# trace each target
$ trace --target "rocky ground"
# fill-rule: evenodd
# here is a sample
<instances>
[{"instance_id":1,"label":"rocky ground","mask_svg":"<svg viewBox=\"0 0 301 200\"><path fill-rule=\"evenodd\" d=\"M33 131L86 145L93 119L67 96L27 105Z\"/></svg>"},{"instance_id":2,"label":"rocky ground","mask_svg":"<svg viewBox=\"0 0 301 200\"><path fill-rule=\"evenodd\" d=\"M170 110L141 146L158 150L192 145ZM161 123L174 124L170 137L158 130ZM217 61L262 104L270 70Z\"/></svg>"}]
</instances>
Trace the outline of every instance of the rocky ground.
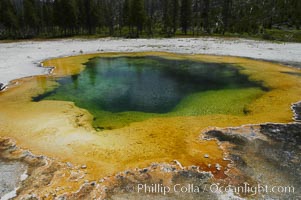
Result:
<instances>
[{"instance_id":1,"label":"rocky ground","mask_svg":"<svg viewBox=\"0 0 301 200\"><path fill-rule=\"evenodd\" d=\"M263 192L257 195L258 198L263 199L297 199L301 197L301 183L300 179L301 173L301 123L293 123L289 124L273 124L251 125L241 127L233 128L211 130L206 133L207 138L214 138L221 142L221 146L227 144L229 153L227 157L233 161L233 168L230 168L228 175L231 180L237 182L238 180L238 185L244 185L239 180L247 181L250 185L266 185L270 188L275 186L278 187L294 186L295 191L291 193L271 192Z\"/></svg>"},{"instance_id":2,"label":"rocky ground","mask_svg":"<svg viewBox=\"0 0 301 200\"><path fill-rule=\"evenodd\" d=\"M27 167L27 178L14 183L13 187L7 187L2 184L5 189L4 193L11 189L13 190L9 196L15 199L29 200L38 199L59 199L57 200L70 199L74 200L83 199L152 199L218 199L224 195L235 197L233 194L217 194L209 190L209 185L220 180L216 180L211 173L203 172L197 167L193 166L185 168L177 161L168 164L160 163L154 163L149 167L142 169L135 169L130 171L126 171L107 177L102 177L98 180L85 180L86 171L84 166L74 166L70 163L64 163L42 156L36 156L27 151L18 148L12 140L7 138L0 138L0 149L1 147L0 157L6 160L5 165L1 168L5 168L3 174L7 170L12 170L7 163L20 163ZM176 184L187 187L191 183L200 189L196 192L190 192L180 193L172 191L163 196L161 191L146 193L138 192L137 184L146 184L150 186L157 184L163 186L172 188ZM5 184L6 183L15 181L18 174L14 174L14 176L6 176ZM74 184L78 187L68 192L68 186ZM56 187L55 185L62 180L65 187Z\"/></svg>"},{"instance_id":3,"label":"rocky ground","mask_svg":"<svg viewBox=\"0 0 301 200\"><path fill-rule=\"evenodd\" d=\"M301 183L300 179L301 175L301 124L297 122L293 123L285 124L275 124L271 123L256 125L248 125L240 127L236 127L223 129L212 129L205 133L207 139L212 138L217 139L229 152L227 158L233 161L233 168L230 168L228 175L231 180L239 181L240 179L244 180L248 180L249 183L265 185L269 186L269 190L258 195L259 198L266 199L296 199L301 198ZM295 188L294 192L272 192L270 191L273 186L279 187L292 186ZM300 103L298 103L293 106L295 114L295 121L299 120L300 114Z\"/></svg>"},{"instance_id":4,"label":"rocky ground","mask_svg":"<svg viewBox=\"0 0 301 200\"><path fill-rule=\"evenodd\" d=\"M294 118L295 120L300 122L301 120L301 102L297 102L299 103L294 104L292 108L293 108L294 112Z\"/></svg>"},{"instance_id":5,"label":"rocky ground","mask_svg":"<svg viewBox=\"0 0 301 200\"><path fill-rule=\"evenodd\" d=\"M0 160L0 196L3 200L9 198L9 197L14 195L15 191L19 186L19 183L26 177L25 173L26 175L27 166L23 163L19 161L10 161Z\"/></svg>"}]
</instances>

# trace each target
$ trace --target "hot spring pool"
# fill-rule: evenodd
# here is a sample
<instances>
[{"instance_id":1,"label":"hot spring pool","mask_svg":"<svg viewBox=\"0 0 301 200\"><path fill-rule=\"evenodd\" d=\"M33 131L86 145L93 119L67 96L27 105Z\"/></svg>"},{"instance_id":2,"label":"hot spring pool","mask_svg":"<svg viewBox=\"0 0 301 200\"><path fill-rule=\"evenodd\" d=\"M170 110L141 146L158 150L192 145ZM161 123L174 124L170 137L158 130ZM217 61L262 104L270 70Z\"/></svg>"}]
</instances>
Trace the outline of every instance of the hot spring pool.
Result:
<instances>
[{"instance_id":1,"label":"hot spring pool","mask_svg":"<svg viewBox=\"0 0 301 200\"><path fill-rule=\"evenodd\" d=\"M131 169L148 167L151 163L169 163L177 159L183 166L199 166L203 170L212 172L215 177L223 177L229 161L224 160L225 153L216 142L202 139L202 133L208 129L218 127L235 127L247 124L256 124L268 122L285 123L292 121L291 104L300 100L301 88L300 70L283 66L278 64L244 58L202 55L186 55L158 52L107 53L84 55L46 60L43 65L55 67L52 74L21 79L5 91L0 93L0 136L15 138L21 146L39 155L44 155L64 161L87 166L87 179L94 180ZM219 163L223 168L219 171L207 165ZM209 154L209 159L203 156ZM56 188L57 184L50 187Z\"/></svg>"},{"instance_id":2,"label":"hot spring pool","mask_svg":"<svg viewBox=\"0 0 301 200\"><path fill-rule=\"evenodd\" d=\"M249 80L248 76L240 73L239 67L228 64L200 62L202 61L180 60L168 59L154 56L132 57L96 57L91 59L85 64L85 68L81 73L55 79L59 83L57 87L40 95L33 97L33 101L50 100L58 100L75 102L77 106L88 110L94 117L94 126L100 129L113 128L123 126L135 121L140 121L152 117L164 116L187 115L232 114L242 115L248 113L247 105L266 90L259 82ZM220 100L219 104L215 100ZM109 124L107 119L111 119ZM214 91L215 95L211 95Z\"/></svg>"}]
</instances>

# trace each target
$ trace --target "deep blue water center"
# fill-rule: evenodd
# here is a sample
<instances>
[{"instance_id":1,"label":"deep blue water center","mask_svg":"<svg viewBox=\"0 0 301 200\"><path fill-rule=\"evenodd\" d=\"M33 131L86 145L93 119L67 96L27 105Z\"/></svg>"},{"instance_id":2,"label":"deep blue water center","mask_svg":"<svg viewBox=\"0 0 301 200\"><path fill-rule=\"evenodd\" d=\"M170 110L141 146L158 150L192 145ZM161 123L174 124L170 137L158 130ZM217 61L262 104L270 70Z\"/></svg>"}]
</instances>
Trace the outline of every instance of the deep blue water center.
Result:
<instances>
[{"instance_id":1,"label":"deep blue water center","mask_svg":"<svg viewBox=\"0 0 301 200\"><path fill-rule=\"evenodd\" d=\"M53 90L33 98L34 101L39 101L44 99L51 100L61 100L74 102L77 106L91 110L97 109L111 112L138 111L150 113L166 113L172 110L182 99L191 94L202 91L240 88L259 87L258 83L249 81L247 76L240 74L238 68L227 64L218 64L192 61L188 60L174 60L147 56L149 57L97 57L92 59L86 64L86 68L78 75L69 76L57 79L59 86Z\"/></svg>"}]
</instances>

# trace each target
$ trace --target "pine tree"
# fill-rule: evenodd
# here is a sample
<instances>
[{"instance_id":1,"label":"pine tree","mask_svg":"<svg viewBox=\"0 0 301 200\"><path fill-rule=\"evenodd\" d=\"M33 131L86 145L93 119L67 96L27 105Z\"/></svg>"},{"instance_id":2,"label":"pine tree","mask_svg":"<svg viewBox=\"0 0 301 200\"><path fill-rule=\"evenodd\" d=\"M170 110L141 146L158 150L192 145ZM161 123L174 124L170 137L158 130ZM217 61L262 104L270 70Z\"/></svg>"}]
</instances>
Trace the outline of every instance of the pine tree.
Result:
<instances>
[{"instance_id":1,"label":"pine tree","mask_svg":"<svg viewBox=\"0 0 301 200\"><path fill-rule=\"evenodd\" d=\"M142 31L145 20L145 14L144 5L144 1L142 0L132 0L131 5L131 11L130 20L134 27L135 25L136 29L136 37L139 37L139 33L143 32Z\"/></svg>"},{"instance_id":2,"label":"pine tree","mask_svg":"<svg viewBox=\"0 0 301 200\"><path fill-rule=\"evenodd\" d=\"M172 18L173 34L175 35L177 30L179 17L179 0L173 0L172 5Z\"/></svg>"},{"instance_id":3,"label":"pine tree","mask_svg":"<svg viewBox=\"0 0 301 200\"><path fill-rule=\"evenodd\" d=\"M23 5L24 7L24 22L25 28L29 35L30 36L35 36L36 34L38 23L39 21L35 6L35 0L26 0Z\"/></svg>"},{"instance_id":4,"label":"pine tree","mask_svg":"<svg viewBox=\"0 0 301 200\"><path fill-rule=\"evenodd\" d=\"M181 3L181 22L182 32L186 35L189 28L190 28L192 19L192 0L182 0Z\"/></svg>"},{"instance_id":5,"label":"pine tree","mask_svg":"<svg viewBox=\"0 0 301 200\"><path fill-rule=\"evenodd\" d=\"M292 3L293 8L292 11L293 9L292 14L292 23L296 29L300 29L301 23L301 1L299 0L293 0Z\"/></svg>"},{"instance_id":6,"label":"pine tree","mask_svg":"<svg viewBox=\"0 0 301 200\"><path fill-rule=\"evenodd\" d=\"M19 24L17 15L12 3L10 0L1 0L0 3L0 30L2 24L3 32L9 37L15 37L17 32L19 28Z\"/></svg>"},{"instance_id":7,"label":"pine tree","mask_svg":"<svg viewBox=\"0 0 301 200\"><path fill-rule=\"evenodd\" d=\"M133 37L138 37L143 31L150 36L157 34L168 36L174 36L179 26L184 34L188 34L191 30L193 34L198 34L202 31L209 34L213 33L224 34L225 32L234 33L246 33L252 35L266 34L265 29L299 29L301 25L301 1L299 0L227 0L0 0L0 38L16 37L21 38L25 38L31 36L59 36L86 34L94 34L102 31L106 34L112 36L116 35L116 30L119 29L119 35L129 35ZM129 27L127 29L121 30L125 27Z\"/></svg>"},{"instance_id":8,"label":"pine tree","mask_svg":"<svg viewBox=\"0 0 301 200\"><path fill-rule=\"evenodd\" d=\"M202 15L203 24L205 32L210 33L209 15L210 9L210 0L204 0L204 7Z\"/></svg>"},{"instance_id":9,"label":"pine tree","mask_svg":"<svg viewBox=\"0 0 301 200\"><path fill-rule=\"evenodd\" d=\"M130 5L131 7L130 2L130 0L125 0L123 6L123 22L125 26L129 26L128 27L129 32L131 28L130 17L130 12L131 14Z\"/></svg>"},{"instance_id":10,"label":"pine tree","mask_svg":"<svg viewBox=\"0 0 301 200\"><path fill-rule=\"evenodd\" d=\"M44 31L47 36L51 35L50 33L54 34L53 33L54 31L54 27L53 10L53 4L51 0L47 0L43 3L42 7L43 11L43 18L42 20L45 27L46 27Z\"/></svg>"},{"instance_id":11,"label":"pine tree","mask_svg":"<svg viewBox=\"0 0 301 200\"><path fill-rule=\"evenodd\" d=\"M225 32L229 31L228 30L229 24L229 19L231 14L230 11L231 13L231 8L232 0L224 0L222 11L223 28L222 33L224 36Z\"/></svg>"},{"instance_id":12,"label":"pine tree","mask_svg":"<svg viewBox=\"0 0 301 200\"><path fill-rule=\"evenodd\" d=\"M97 5L94 0L86 0L85 3L85 12L87 17L86 18L86 27L88 30L88 32L90 35L95 33L95 30L98 23L98 17Z\"/></svg>"},{"instance_id":13,"label":"pine tree","mask_svg":"<svg viewBox=\"0 0 301 200\"><path fill-rule=\"evenodd\" d=\"M106 25L109 29L109 35L114 35L115 33L115 28L114 30L115 22L115 17L113 1L106 1L105 3L104 12L105 18L104 16L105 20L105 23Z\"/></svg>"},{"instance_id":14,"label":"pine tree","mask_svg":"<svg viewBox=\"0 0 301 200\"><path fill-rule=\"evenodd\" d=\"M56 22L63 31L64 35L65 36L74 34L75 29L78 21L77 20L78 13L77 6L75 0L56 0L57 3L54 8L56 12L55 11L56 18Z\"/></svg>"},{"instance_id":15,"label":"pine tree","mask_svg":"<svg viewBox=\"0 0 301 200\"><path fill-rule=\"evenodd\" d=\"M162 17L163 27L163 31L168 37L171 36L172 28L172 23L171 6L171 0L164 0L162 1L163 13Z\"/></svg>"}]
</instances>

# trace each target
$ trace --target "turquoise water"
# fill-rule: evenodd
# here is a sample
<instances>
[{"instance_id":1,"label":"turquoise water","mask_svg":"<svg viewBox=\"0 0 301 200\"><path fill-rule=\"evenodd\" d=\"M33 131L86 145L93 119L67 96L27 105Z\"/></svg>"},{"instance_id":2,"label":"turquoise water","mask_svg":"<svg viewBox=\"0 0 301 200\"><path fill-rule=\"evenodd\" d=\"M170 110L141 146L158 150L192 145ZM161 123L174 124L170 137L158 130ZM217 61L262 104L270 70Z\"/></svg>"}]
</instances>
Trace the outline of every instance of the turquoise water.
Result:
<instances>
[{"instance_id":1,"label":"turquoise water","mask_svg":"<svg viewBox=\"0 0 301 200\"><path fill-rule=\"evenodd\" d=\"M87 109L94 115L96 119L104 116L97 116L105 113L140 112L161 114L171 112L183 99L194 94L201 94L210 91L217 91L253 88L262 88L259 83L249 81L247 76L239 73L239 68L226 64L220 64L190 61L188 60L171 60L158 57L119 57L115 58L97 57L86 63L86 67L80 74L57 79L59 86L51 91L33 98L34 101L49 100L59 100L75 102L77 106ZM202 107L202 105L197 106Z\"/></svg>"}]
</instances>

